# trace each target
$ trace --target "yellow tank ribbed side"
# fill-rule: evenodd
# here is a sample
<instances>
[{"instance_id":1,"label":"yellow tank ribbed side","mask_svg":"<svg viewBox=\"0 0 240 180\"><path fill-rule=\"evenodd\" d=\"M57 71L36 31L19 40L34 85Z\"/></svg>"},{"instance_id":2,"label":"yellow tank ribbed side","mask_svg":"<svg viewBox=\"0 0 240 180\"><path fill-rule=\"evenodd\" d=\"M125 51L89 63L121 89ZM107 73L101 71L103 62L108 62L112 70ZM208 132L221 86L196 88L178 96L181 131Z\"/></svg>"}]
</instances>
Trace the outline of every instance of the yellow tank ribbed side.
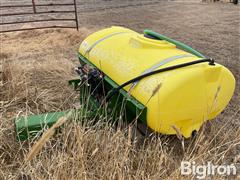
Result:
<instances>
[{"instance_id":1,"label":"yellow tank ribbed side","mask_svg":"<svg viewBox=\"0 0 240 180\"><path fill-rule=\"evenodd\" d=\"M211 67L208 63L204 63L158 74L143 79L131 89L131 93L136 99L147 107L147 125L152 129L158 132L166 134L176 134L176 128L180 130L185 137L189 137L194 129L198 131L204 121L215 118L227 105L233 94L235 86L235 80L231 72L223 66L219 64ZM149 70L154 70L178 64L199 60L198 57L182 50L178 49L175 45L162 40L156 40L145 37L143 35L128 29L120 27L112 27L94 33L85 39L80 47L79 52L119 85L131 79L140 75ZM127 92L131 87L130 85L124 88Z\"/></svg>"}]
</instances>

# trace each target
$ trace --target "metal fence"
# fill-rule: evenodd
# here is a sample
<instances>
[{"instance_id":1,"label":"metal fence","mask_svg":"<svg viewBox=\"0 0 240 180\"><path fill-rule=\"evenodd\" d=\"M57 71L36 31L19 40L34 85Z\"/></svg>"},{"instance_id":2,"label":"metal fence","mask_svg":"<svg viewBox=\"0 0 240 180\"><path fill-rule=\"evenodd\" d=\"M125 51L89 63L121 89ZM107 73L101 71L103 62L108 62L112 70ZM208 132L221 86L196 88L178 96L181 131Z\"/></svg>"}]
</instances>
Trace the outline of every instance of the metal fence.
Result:
<instances>
[{"instance_id":1,"label":"metal fence","mask_svg":"<svg viewBox=\"0 0 240 180\"><path fill-rule=\"evenodd\" d=\"M28 0L32 3L27 4L15 5L0 5L0 20L1 18L0 27L0 33L19 31L28 30L38 29L53 28L74 28L79 29L78 21L77 8L76 0L73 0L72 3L54 3L38 4L33 0ZM16 20L19 16L44 15L49 15L53 14L71 14L75 17L73 18L56 18L58 17L50 18L49 17L45 18L30 20L17 20L13 21L3 20L3 18L8 19L8 17L15 17ZM50 22L45 26L41 26L26 28L8 28L3 30L3 26L10 25L22 24L31 23L37 23L39 22ZM51 22L71 22L75 24L73 25L51 25ZM57 8L73 7L73 10L47 10L52 8L54 7ZM9 9L13 9L13 13L1 13L3 10L8 11ZM27 12L25 8L32 8L31 12ZM20 12L16 12L15 9L19 9L22 11ZM37 8L45 8L45 10L40 10Z\"/></svg>"}]
</instances>

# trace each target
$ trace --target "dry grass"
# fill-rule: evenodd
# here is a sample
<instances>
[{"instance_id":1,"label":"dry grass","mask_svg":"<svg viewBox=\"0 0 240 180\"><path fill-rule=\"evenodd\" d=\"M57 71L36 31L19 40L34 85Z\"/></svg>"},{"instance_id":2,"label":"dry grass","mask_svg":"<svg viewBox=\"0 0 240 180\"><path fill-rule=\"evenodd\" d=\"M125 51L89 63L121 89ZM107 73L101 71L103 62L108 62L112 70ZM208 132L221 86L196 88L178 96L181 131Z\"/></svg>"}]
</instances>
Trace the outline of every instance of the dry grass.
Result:
<instances>
[{"instance_id":1,"label":"dry grass","mask_svg":"<svg viewBox=\"0 0 240 180\"><path fill-rule=\"evenodd\" d=\"M52 130L48 130L46 137L37 142L30 142L20 143L15 140L12 119L21 114L33 114L70 109L78 100L77 93L68 87L67 80L74 77L72 68L78 63L68 59L73 59L80 42L89 32L81 29L80 34L73 31L65 30L45 30L8 34L1 37L4 46L2 46L0 55L2 68L0 99L0 116L1 120L0 127L0 179L101 179L157 179L161 178L172 179L182 178L179 168L181 160L189 160L201 164L210 161L214 164L223 164L240 163L239 153L240 149L240 130L238 126L233 127L231 122L239 118L239 109L233 114L223 117L221 121L212 121L204 125L195 139L186 140L183 147L182 142L177 137L167 136L161 136L153 134L145 138L135 135L134 125L117 130L105 120L99 118L99 123L93 126L87 118L80 121L73 121L66 123L62 133L52 136ZM90 123L81 123L85 121Z\"/></svg>"}]
</instances>

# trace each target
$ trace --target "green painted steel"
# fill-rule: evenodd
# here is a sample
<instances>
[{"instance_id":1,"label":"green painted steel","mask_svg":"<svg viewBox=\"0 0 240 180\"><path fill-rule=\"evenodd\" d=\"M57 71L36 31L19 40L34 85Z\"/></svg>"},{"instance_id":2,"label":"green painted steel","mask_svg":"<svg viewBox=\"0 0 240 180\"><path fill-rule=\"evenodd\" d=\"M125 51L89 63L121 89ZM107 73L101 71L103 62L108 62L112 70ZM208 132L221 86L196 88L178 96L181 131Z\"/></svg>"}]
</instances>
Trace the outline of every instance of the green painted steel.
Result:
<instances>
[{"instance_id":1,"label":"green painted steel","mask_svg":"<svg viewBox=\"0 0 240 180\"><path fill-rule=\"evenodd\" d=\"M125 90L121 89L120 92L113 97L110 102L100 103L91 95L89 87L83 83L82 85L80 79L69 80L69 85L72 85L74 89L80 92L80 102L83 106L77 110L70 110L66 111L49 113L37 115L27 116L20 117L15 119L15 127L18 140L22 141L40 135L48 128L58 121L61 117L66 116L71 112L73 117L77 120L82 118L78 117L84 115L87 119L91 119L106 114L110 114L113 121L117 120L119 118L119 114L122 113L124 114L124 118L130 122L137 119L147 124L146 120L147 108L133 97L126 92ZM108 93L112 89L119 86L112 79L105 75L103 83ZM82 55L78 53L79 60L91 66L96 68L91 62Z\"/></svg>"},{"instance_id":2,"label":"green painted steel","mask_svg":"<svg viewBox=\"0 0 240 180\"><path fill-rule=\"evenodd\" d=\"M152 36L162 40L164 40L176 45L178 47L194 55L195 55L200 58L208 58L196 50L189 46L185 44L170 38L163 35L155 32L151 30L146 29L145 31L144 29L144 34Z\"/></svg>"},{"instance_id":3,"label":"green painted steel","mask_svg":"<svg viewBox=\"0 0 240 180\"><path fill-rule=\"evenodd\" d=\"M46 129L50 127L55 123L59 120L58 119L62 117L67 115L70 111L63 111L61 112L47 113L45 114L28 116L24 116L15 119L15 125L17 136L18 139L22 141L35 136L39 134L39 135Z\"/></svg>"},{"instance_id":4,"label":"green painted steel","mask_svg":"<svg viewBox=\"0 0 240 180\"><path fill-rule=\"evenodd\" d=\"M80 120L86 118L91 118L95 117L96 113L96 112L90 110L84 107L83 107L79 109L73 109L65 111L48 113L44 114L27 116L23 116L15 119L15 127L16 135L18 140L22 141L39 136L47 129L49 128L54 124L62 117L66 117L71 120ZM79 117L81 114L82 118Z\"/></svg>"}]
</instances>

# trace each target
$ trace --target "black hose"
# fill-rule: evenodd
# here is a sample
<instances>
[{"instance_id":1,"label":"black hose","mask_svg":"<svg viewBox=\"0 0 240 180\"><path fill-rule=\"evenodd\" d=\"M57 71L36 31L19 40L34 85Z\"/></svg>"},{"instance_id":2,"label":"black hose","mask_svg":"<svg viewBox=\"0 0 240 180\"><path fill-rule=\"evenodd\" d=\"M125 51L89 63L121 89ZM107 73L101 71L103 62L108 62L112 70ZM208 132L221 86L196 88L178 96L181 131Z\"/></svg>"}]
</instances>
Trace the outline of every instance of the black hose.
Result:
<instances>
[{"instance_id":1,"label":"black hose","mask_svg":"<svg viewBox=\"0 0 240 180\"><path fill-rule=\"evenodd\" d=\"M106 98L106 101L109 101L114 95L115 94L121 89L128 85L141 80L142 79L150 76L156 74L168 71L173 70L180 68L181 68L193 65L206 62L209 62L209 65L215 65L214 60L210 58L206 58L208 59L203 59L190 62L185 63L172 66L156 70L139 76L132 79L124 83L116 88L113 88L108 94Z\"/></svg>"}]
</instances>

